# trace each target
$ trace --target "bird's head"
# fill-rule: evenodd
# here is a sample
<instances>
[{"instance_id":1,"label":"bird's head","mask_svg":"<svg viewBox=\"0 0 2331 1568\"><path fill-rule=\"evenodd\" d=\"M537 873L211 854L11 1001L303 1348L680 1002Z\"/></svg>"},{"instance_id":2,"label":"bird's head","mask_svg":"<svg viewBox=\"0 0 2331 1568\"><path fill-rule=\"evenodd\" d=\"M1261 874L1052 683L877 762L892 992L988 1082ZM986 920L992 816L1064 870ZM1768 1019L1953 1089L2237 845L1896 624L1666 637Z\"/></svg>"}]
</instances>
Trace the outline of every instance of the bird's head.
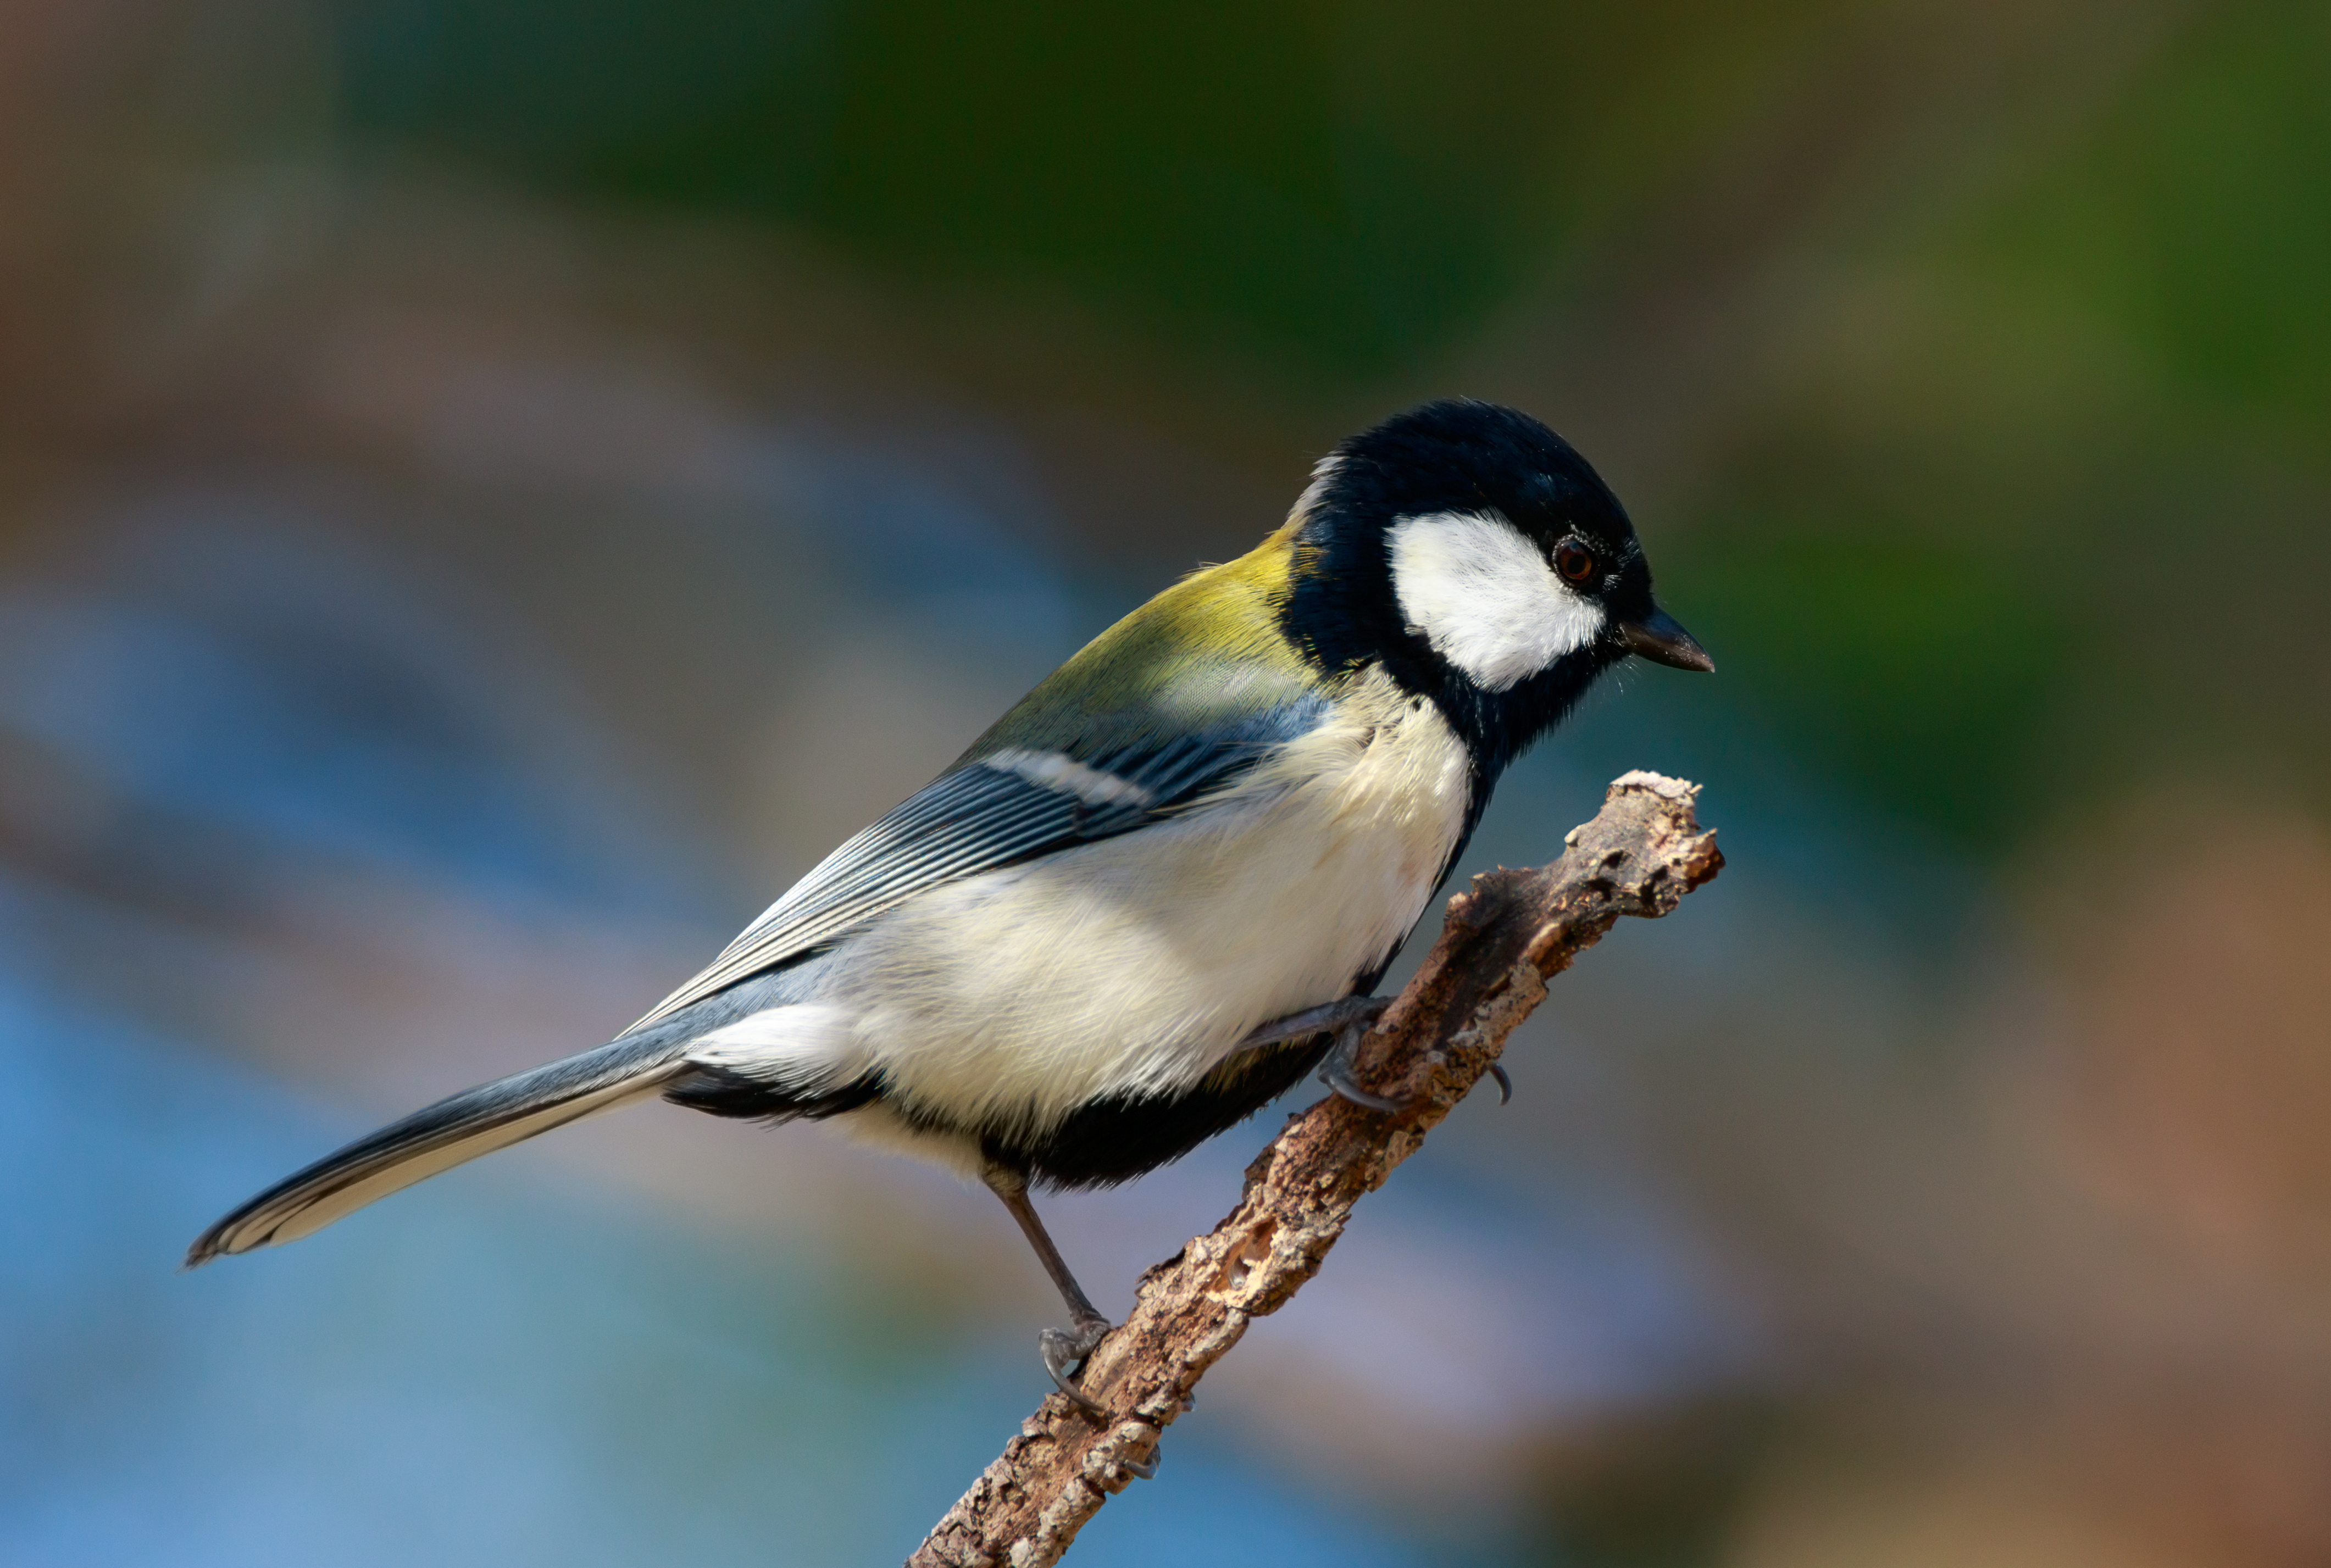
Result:
<instances>
[{"instance_id":1,"label":"bird's head","mask_svg":"<svg viewBox=\"0 0 2331 1568\"><path fill-rule=\"evenodd\" d=\"M1493 404L1455 399L1423 404L1345 442L1319 463L1292 520L1296 556L1284 620L1289 633L1324 669L1349 669L1378 661L1405 687L1434 700L1501 762L1561 717L1601 673L1631 654L1684 670L1712 670L1708 654L1654 599L1651 569L1622 506L1588 463L1556 433L1530 416Z\"/></svg>"}]
</instances>

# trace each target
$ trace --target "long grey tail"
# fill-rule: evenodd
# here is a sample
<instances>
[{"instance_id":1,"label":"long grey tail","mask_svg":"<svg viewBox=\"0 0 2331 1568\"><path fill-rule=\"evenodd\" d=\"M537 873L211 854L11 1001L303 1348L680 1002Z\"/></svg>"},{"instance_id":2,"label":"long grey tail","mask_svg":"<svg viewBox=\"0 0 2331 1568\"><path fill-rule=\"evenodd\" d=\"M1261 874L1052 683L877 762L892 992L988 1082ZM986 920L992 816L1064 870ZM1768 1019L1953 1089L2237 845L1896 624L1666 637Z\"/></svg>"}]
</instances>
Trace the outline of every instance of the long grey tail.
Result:
<instances>
[{"instance_id":1,"label":"long grey tail","mask_svg":"<svg viewBox=\"0 0 2331 1568\"><path fill-rule=\"evenodd\" d=\"M384 1196L472 1159L573 1121L654 1093L685 1066L680 1046L666 1037L625 1040L452 1096L345 1146L268 1189L210 1227L189 1247L185 1266L194 1268L215 1258L301 1238Z\"/></svg>"}]
</instances>

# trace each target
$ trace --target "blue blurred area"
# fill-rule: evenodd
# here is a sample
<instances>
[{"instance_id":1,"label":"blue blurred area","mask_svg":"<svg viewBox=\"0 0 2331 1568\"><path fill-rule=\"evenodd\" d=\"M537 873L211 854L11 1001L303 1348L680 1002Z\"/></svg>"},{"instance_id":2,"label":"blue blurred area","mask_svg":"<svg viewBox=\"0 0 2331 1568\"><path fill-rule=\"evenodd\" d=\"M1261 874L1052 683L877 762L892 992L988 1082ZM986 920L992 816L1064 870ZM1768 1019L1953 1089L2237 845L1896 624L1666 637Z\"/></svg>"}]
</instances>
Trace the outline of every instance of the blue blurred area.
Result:
<instances>
[{"instance_id":1,"label":"blue blurred area","mask_svg":"<svg viewBox=\"0 0 2331 1568\"><path fill-rule=\"evenodd\" d=\"M17 590L0 601L0 717L15 738L61 756L119 812L150 814L278 853L385 862L542 897L604 898L619 894L606 864L621 847L592 848L590 816L528 784L498 696L496 649L429 638L424 606L399 596L379 562L334 558L291 531L227 501L152 522L109 592ZM184 833L154 834L162 854L191 849ZM238 875L233 864L204 867L209 874Z\"/></svg>"}]
</instances>

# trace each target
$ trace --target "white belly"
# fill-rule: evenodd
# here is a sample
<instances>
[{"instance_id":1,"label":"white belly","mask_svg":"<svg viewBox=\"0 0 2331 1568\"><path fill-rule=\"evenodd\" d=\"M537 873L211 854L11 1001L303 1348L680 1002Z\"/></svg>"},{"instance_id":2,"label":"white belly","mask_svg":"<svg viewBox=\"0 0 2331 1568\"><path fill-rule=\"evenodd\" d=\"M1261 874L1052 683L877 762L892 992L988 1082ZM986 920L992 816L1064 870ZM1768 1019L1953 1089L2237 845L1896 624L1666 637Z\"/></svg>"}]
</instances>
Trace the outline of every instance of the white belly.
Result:
<instances>
[{"instance_id":1,"label":"white belly","mask_svg":"<svg viewBox=\"0 0 2331 1568\"><path fill-rule=\"evenodd\" d=\"M1470 790L1466 753L1434 708L1402 697L1379 676L1362 716L1323 728L1269 759L1224 797L1163 824L930 891L847 943L817 1000L839 1029L816 1031L856 1066L881 1069L895 1097L966 1120L1042 1131L1082 1103L1108 1094L1168 1091L1194 1084L1257 1025L1346 994L1356 977L1379 964L1419 917L1462 824Z\"/></svg>"}]
</instances>

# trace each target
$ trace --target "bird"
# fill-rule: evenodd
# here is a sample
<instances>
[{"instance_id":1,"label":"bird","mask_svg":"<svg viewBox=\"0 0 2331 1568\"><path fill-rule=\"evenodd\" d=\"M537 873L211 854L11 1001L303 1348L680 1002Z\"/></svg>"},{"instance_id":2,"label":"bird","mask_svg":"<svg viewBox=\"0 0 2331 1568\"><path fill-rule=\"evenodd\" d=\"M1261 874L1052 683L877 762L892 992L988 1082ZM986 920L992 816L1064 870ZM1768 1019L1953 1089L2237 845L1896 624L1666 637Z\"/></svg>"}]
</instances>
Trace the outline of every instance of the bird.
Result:
<instances>
[{"instance_id":1,"label":"bird","mask_svg":"<svg viewBox=\"0 0 2331 1568\"><path fill-rule=\"evenodd\" d=\"M303 1237L417 1181L565 1124L653 1097L720 1117L827 1122L868 1144L933 1161L998 1195L1061 1297L1070 1324L1041 1331L1039 1354L1052 1383L1097 1421L1106 1413L1071 1380L1111 1327L1061 1259L1029 1194L1118 1184L1184 1155L1318 1071L1333 1090L1376 1111L1398 1109L1353 1080L1351 1051L1384 1005L1371 993L1470 841L1506 767L1562 721L1602 676L1629 658L1708 672L1713 660L1654 597L1651 567L1621 501L1573 446L1531 415L1488 402L1449 398L1410 409L1339 443L1318 461L1284 522L1245 556L1188 575L1108 628L1032 689L930 784L833 851L694 975L605 1045L446 1098L328 1155L233 1210L191 1243L186 1267Z\"/></svg>"}]
</instances>

